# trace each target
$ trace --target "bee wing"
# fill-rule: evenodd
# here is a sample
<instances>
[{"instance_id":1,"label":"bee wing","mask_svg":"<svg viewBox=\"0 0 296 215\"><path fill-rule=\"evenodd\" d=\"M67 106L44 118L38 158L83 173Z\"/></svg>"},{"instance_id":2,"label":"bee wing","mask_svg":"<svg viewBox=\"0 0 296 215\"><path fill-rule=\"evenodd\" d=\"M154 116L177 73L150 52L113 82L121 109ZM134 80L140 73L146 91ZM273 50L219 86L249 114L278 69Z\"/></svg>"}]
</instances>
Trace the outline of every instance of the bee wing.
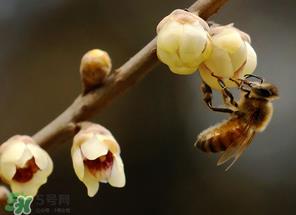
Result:
<instances>
[{"instance_id":1,"label":"bee wing","mask_svg":"<svg viewBox=\"0 0 296 215\"><path fill-rule=\"evenodd\" d=\"M256 133L254 129L250 127L251 126L247 124L247 125L238 141L235 142L235 144L230 145L225 151L219 159L217 163L218 167L219 166L223 164L233 158L233 160L230 165L226 168L226 171L229 170L232 165L236 162L247 147L248 147L252 140L255 134Z\"/></svg>"}]
</instances>

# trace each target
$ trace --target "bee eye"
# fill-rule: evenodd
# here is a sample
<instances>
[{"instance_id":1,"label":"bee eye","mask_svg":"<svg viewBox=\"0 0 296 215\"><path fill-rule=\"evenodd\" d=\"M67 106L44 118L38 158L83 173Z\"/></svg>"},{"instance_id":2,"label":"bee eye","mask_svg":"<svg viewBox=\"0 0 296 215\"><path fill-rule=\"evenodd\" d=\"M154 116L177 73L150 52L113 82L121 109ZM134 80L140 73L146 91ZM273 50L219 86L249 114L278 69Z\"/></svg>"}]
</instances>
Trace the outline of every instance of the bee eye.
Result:
<instances>
[{"instance_id":1,"label":"bee eye","mask_svg":"<svg viewBox=\"0 0 296 215\"><path fill-rule=\"evenodd\" d=\"M258 88L260 89L256 89L256 93L258 96L265 97L269 97L273 95L273 94L270 90L262 88Z\"/></svg>"}]
</instances>

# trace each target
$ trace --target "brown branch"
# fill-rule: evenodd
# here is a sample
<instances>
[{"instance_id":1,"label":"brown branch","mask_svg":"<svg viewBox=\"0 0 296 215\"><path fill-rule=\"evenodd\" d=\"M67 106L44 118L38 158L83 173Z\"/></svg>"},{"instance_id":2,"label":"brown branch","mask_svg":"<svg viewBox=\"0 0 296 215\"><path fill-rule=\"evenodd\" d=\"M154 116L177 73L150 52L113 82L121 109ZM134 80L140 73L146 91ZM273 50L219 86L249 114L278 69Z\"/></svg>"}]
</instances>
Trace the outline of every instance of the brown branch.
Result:
<instances>
[{"instance_id":1,"label":"brown branch","mask_svg":"<svg viewBox=\"0 0 296 215\"><path fill-rule=\"evenodd\" d=\"M144 77L159 62L156 55L156 40L155 38L124 64L113 72L104 83L104 85L84 95L79 95L73 103L63 113L33 136L37 143L44 147L56 142L72 137L79 128L76 123L88 119L103 108L114 98L126 90ZM192 5L188 10L201 16L202 18L207 19L217 11L227 0L199 0Z\"/></svg>"}]
</instances>

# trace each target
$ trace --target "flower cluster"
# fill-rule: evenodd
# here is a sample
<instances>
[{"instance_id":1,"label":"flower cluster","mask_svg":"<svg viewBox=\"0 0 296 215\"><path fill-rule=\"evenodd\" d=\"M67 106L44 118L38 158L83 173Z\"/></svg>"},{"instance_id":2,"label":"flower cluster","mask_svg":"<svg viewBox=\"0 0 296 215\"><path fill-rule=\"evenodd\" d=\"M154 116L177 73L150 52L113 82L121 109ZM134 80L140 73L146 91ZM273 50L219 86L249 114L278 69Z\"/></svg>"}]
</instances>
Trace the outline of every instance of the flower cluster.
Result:
<instances>
[{"instance_id":1,"label":"flower cluster","mask_svg":"<svg viewBox=\"0 0 296 215\"><path fill-rule=\"evenodd\" d=\"M89 197L93 197L99 189L99 182L105 183L107 182L114 187L125 187L125 176L123 164L120 154L120 149L119 145L109 130L100 125L88 122L81 122L76 125L80 132L75 135L71 152L74 170L79 179L86 185ZM53 163L48 153L37 144L34 139L28 136L17 135L12 137L0 146L0 179L11 187L12 192L24 195L35 196L41 186L47 182L47 179L52 172L53 168ZM80 67L80 73L85 93L103 84L110 74L112 66L111 60L108 53L100 49L94 49L89 51L82 57ZM3 198L0 199L5 199L5 193L2 188Z\"/></svg>"},{"instance_id":2,"label":"flower cluster","mask_svg":"<svg viewBox=\"0 0 296 215\"><path fill-rule=\"evenodd\" d=\"M209 28L208 24L201 18L191 13L179 9L174 11L160 22L157 27L157 55L160 60L164 63L168 65L172 72L179 74L191 74L195 72L198 67L204 60L208 58L212 48L211 49L210 37L208 32Z\"/></svg>"},{"instance_id":3,"label":"flower cluster","mask_svg":"<svg viewBox=\"0 0 296 215\"><path fill-rule=\"evenodd\" d=\"M246 74L250 74L254 72L257 64L257 57L255 52L251 45L250 36L234 27L233 24L222 26L215 24L210 26L203 20L199 17L189 12L178 9L173 12L162 20L157 27L157 55L160 61L168 65L171 71L177 74L191 74L198 70L200 71L201 78L211 87L215 89L221 89L217 81L217 77L224 81L227 87L235 87L236 85L228 79L237 79L241 78Z\"/></svg>"},{"instance_id":4,"label":"flower cluster","mask_svg":"<svg viewBox=\"0 0 296 215\"><path fill-rule=\"evenodd\" d=\"M99 182L106 182L115 187L123 187L125 184L125 177L123 165L120 155L120 149L118 144L110 132L105 128L97 124L86 122L80 123L81 129L74 138L71 153L75 172L78 177L86 186L90 197L94 196L97 192L99 187ZM53 167L53 163L48 153L37 144L31 137L27 136L16 135L12 137L0 146L0 177L2 181L10 186L12 192L24 195L35 196L41 186L47 182L48 176L52 173Z\"/></svg>"}]
</instances>

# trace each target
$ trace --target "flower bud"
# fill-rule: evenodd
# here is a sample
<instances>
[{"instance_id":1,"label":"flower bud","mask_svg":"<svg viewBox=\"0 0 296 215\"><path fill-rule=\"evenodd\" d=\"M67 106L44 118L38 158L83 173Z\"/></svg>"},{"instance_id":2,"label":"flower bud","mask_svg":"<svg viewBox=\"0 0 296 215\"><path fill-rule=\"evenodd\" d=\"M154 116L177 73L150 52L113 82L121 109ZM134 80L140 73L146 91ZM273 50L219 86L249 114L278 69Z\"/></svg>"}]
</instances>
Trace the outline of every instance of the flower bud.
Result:
<instances>
[{"instance_id":1,"label":"flower bud","mask_svg":"<svg viewBox=\"0 0 296 215\"><path fill-rule=\"evenodd\" d=\"M257 58L256 54L254 50L250 44L250 37L245 33L232 26L234 25L232 24L224 26L218 26L214 25L210 27L210 33L212 37L212 42L213 48L212 53L209 58L202 63L199 68L200 74L202 79L211 87L215 89L222 89L218 83L216 78L211 75L212 74L219 77L224 80L227 87L236 87L237 85L233 82L228 79L231 78L235 79L242 78L245 74L249 74L253 73L256 67L257 63Z\"/></svg>"},{"instance_id":2,"label":"flower bud","mask_svg":"<svg viewBox=\"0 0 296 215\"><path fill-rule=\"evenodd\" d=\"M81 60L80 71L81 78L84 85L84 88L85 92L90 90L102 84L108 75L110 74L112 66L111 60L107 52L104 51L99 49L96 49L89 51L83 56Z\"/></svg>"},{"instance_id":3,"label":"flower bud","mask_svg":"<svg viewBox=\"0 0 296 215\"><path fill-rule=\"evenodd\" d=\"M125 177L124 168L122 160L120 156L120 148L117 142L110 132L105 128L97 124L86 122L81 124L81 129L74 138L73 143L71 150L73 165L75 172L79 179L84 183L87 188L88 194L89 197L93 197L98 191L99 187L99 182L105 183L109 183L112 187L125 187Z\"/></svg>"},{"instance_id":4,"label":"flower bud","mask_svg":"<svg viewBox=\"0 0 296 215\"><path fill-rule=\"evenodd\" d=\"M24 136L16 135L9 139L4 143L0 147L0 175L2 180L6 183L10 185L12 192L14 192L26 195L35 196L38 191L39 187L47 182L47 178L51 173L53 169L53 163L50 157L46 151L42 149L39 145L35 144L34 140L28 136Z\"/></svg>"},{"instance_id":5,"label":"flower bud","mask_svg":"<svg viewBox=\"0 0 296 215\"><path fill-rule=\"evenodd\" d=\"M10 193L10 192L6 187L1 185L0 188L0 206L2 207L6 205L7 204L7 200Z\"/></svg>"},{"instance_id":6,"label":"flower bud","mask_svg":"<svg viewBox=\"0 0 296 215\"><path fill-rule=\"evenodd\" d=\"M157 55L160 61L169 66L170 69L173 73L185 75L194 73L197 69L202 61L208 58L211 51L211 43L209 38L208 29L209 29L208 25L204 20L197 16L189 12L182 10L178 9L174 11L160 22L157 27Z\"/></svg>"}]
</instances>

